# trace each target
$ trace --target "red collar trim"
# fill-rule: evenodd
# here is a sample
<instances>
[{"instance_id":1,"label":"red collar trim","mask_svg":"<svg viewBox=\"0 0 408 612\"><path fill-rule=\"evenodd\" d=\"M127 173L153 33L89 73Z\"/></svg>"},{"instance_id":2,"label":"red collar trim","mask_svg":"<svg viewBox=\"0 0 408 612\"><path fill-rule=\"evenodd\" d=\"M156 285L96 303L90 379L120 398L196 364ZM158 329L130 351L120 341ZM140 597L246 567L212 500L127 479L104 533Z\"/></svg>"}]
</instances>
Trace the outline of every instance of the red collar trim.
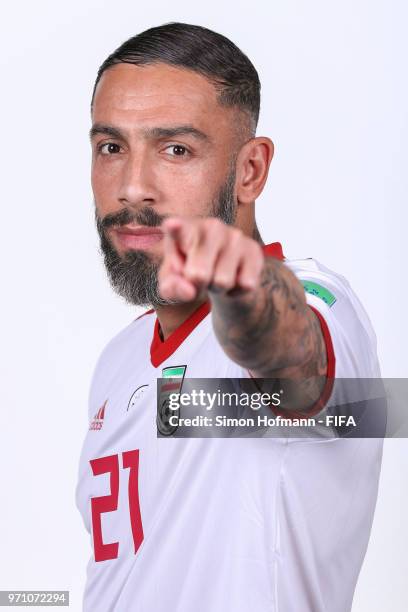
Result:
<instances>
[{"instance_id":1,"label":"red collar trim","mask_svg":"<svg viewBox=\"0 0 408 612\"><path fill-rule=\"evenodd\" d=\"M264 253L269 256L272 256L280 260L283 260L284 258L282 247L281 243L277 242L272 243L267 245L263 245L262 249L263 249Z\"/></svg>"},{"instance_id":2,"label":"red collar trim","mask_svg":"<svg viewBox=\"0 0 408 612\"><path fill-rule=\"evenodd\" d=\"M199 306L164 342L160 337L159 332L159 322L157 318L155 322L153 336L150 350L152 366L157 367L175 352L176 350L187 337L206 316L210 311L210 302L208 301Z\"/></svg>"},{"instance_id":3,"label":"red collar trim","mask_svg":"<svg viewBox=\"0 0 408 612\"><path fill-rule=\"evenodd\" d=\"M200 306L164 341L160 338L159 331L159 322L157 316L154 326L153 337L150 348L151 362L154 367L157 367L173 354L182 343L197 326L207 315L211 309L211 305L209 301L204 303ZM281 260L284 260L281 243L276 242L268 245L263 245L263 250L266 255L275 257Z\"/></svg>"}]
</instances>

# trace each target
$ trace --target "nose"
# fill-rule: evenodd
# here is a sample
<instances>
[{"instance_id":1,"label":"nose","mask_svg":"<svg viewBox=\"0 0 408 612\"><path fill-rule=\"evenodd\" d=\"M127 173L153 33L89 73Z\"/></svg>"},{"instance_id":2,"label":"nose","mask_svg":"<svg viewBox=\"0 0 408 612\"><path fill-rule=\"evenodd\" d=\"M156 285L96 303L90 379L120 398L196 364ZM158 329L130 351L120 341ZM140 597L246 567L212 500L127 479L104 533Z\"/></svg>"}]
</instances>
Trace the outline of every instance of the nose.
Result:
<instances>
[{"instance_id":1,"label":"nose","mask_svg":"<svg viewBox=\"0 0 408 612\"><path fill-rule=\"evenodd\" d=\"M128 156L123 166L118 198L122 205L130 207L140 208L141 205L154 204L157 200L157 194L154 187L153 172L153 167L151 161L141 152L134 152Z\"/></svg>"}]
</instances>

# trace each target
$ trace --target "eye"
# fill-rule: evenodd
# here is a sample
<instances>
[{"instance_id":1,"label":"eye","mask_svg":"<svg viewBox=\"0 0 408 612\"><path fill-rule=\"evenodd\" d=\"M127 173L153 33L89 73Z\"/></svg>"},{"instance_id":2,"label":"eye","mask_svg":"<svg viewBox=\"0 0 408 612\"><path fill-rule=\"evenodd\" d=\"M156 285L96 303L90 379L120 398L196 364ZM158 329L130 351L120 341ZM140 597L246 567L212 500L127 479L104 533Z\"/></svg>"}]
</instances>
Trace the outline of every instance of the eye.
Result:
<instances>
[{"instance_id":1,"label":"eye","mask_svg":"<svg viewBox=\"0 0 408 612\"><path fill-rule=\"evenodd\" d=\"M120 149L119 145L115 143L105 143L103 144L98 146L98 152L99 152L103 155L110 155L114 154L119 153Z\"/></svg>"},{"instance_id":2,"label":"eye","mask_svg":"<svg viewBox=\"0 0 408 612\"><path fill-rule=\"evenodd\" d=\"M184 156L189 152L187 148L183 145L175 144L176 145L171 145L167 147L166 147L165 151L168 151L171 156Z\"/></svg>"}]
</instances>

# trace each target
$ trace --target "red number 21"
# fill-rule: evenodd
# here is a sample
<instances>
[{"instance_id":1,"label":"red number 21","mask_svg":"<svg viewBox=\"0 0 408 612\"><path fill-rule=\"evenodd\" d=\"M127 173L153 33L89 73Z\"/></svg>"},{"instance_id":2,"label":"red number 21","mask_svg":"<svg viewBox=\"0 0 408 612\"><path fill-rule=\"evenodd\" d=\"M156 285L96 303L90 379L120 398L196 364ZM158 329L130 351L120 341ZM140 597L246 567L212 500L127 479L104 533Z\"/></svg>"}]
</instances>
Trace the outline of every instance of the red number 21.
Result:
<instances>
[{"instance_id":1,"label":"red number 21","mask_svg":"<svg viewBox=\"0 0 408 612\"><path fill-rule=\"evenodd\" d=\"M90 460L90 462L94 476L110 472L110 494L91 498L91 510L95 561L102 561L117 558L118 554L119 542L104 544L102 536L101 513L117 511L119 491L119 458L117 454ZM130 518L135 554L144 540L139 501L138 484L139 450L130 450L122 453L123 469L129 468L128 494Z\"/></svg>"}]
</instances>

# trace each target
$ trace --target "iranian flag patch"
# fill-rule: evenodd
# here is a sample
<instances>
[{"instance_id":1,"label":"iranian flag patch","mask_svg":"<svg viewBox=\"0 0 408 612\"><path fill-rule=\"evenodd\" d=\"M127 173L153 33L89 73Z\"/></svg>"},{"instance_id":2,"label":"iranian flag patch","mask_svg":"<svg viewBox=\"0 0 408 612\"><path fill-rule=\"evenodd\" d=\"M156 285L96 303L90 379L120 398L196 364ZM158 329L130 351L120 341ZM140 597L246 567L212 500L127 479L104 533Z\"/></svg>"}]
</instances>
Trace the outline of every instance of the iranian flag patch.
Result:
<instances>
[{"instance_id":1,"label":"iranian flag patch","mask_svg":"<svg viewBox=\"0 0 408 612\"><path fill-rule=\"evenodd\" d=\"M184 366L173 366L167 367L162 370L162 377L165 378L183 378L185 373L186 369L187 366L183 365Z\"/></svg>"}]
</instances>

